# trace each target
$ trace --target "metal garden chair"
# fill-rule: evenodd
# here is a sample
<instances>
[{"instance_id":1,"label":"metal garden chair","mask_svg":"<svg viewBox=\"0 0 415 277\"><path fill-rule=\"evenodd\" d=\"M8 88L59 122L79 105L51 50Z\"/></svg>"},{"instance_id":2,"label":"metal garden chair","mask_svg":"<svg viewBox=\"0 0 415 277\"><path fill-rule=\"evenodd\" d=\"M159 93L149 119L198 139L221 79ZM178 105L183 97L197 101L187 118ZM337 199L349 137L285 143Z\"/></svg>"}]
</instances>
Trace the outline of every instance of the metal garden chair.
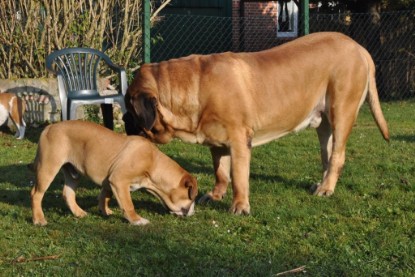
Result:
<instances>
[{"instance_id":1,"label":"metal garden chair","mask_svg":"<svg viewBox=\"0 0 415 277\"><path fill-rule=\"evenodd\" d=\"M62 120L76 119L76 110L78 106L90 104L100 104L101 106L105 126L110 129L113 129L113 124L112 103L117 102L120 106L123 114L126 113L124 98L127 88L127 80L126 73L124 69L112 63L109 57L105 54L97 50L89 48L67 48L51 53L46 59L46 67L48 71L56 75L58 80L58 87L62 110ZM116 73L118 76L118 89L116 94L106 95L100 94L98 86L99 72L105 69L110 69L111 73Z\"/></svg>"}]
</instances>

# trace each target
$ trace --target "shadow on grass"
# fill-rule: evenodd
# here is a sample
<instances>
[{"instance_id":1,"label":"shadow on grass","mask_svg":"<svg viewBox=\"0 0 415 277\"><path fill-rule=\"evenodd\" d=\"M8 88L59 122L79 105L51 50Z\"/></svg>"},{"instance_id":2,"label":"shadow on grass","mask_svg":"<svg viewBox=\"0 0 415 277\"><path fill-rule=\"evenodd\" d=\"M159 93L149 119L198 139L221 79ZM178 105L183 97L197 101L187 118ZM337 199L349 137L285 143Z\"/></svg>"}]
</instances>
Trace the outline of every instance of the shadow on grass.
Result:
<instances>
[{"instance_id":1,"label":"shadow on grass","mask_svg":"<svg viewBox=\"0 0 415 277\"><path fill-rule=\"evenodd\" d=\"M392 141L395 140L409 142L414 143L415 141L415 135L398 135L396 136L392 136L391 139Z\"/></svg>"},{"instance_id":2,"label":"shadow on grass","mask_svg":"<svg viewBox=\"0 0 415 277\"><path fill-rule=\"evenodd\" d=\"M0 167L0 184L5 184L0 187L0 202L10 205L31 208L30 192L34 184L34 173L27 168L27 165L13 165ZM59 173L48 189L43 199L43 206L44 210L56 208L58 209L57 213L63 215L70 213L62 196L63 184L64 183L63 174ZM97 199L100 187L83 176L79 183L77 197L77 201L80 206L88 212L88 211L97 207L99 203ZM158 200L144 191L132 192L133 201L135 207L159 214L167 214L168 212ZM149 196L147 197L140 196L145 200L137 200L137 193L143 193ZM110 204L113 207L119 207L114 198ZM95 192L95 195L84 195L90 194ZM155 199L147 200L149 197Z\"/></svg>"},{"instance_id":3,"label":"shadow on grass","mask_svg":"<svg viewBox=\"0 0 415 277\"><path fill-rule=\"evenodd\" d=\"M103 240L108 241L108 248L113 250L119 256L117 260L118 265L122 267L123 274L141 276L242 276L245 270L251 274L259 274L256 276L271 276L272 266L268 258L263 255L258 254L255 250L246 248L242 251L234 251L235 245L242 246L242 244L238 242L234 244L221 242L219 238L211 238L204 241L196 240L191 239L196 236L191 232L183 232L180 237L176 234L177 230L167 228L163 230L158 227L149 227L151 226L136 231L140 235L131 236L131 230L109 234L98 228L91 229L92 232L88 235L93 237L100 236ZM99 271L98 265L95 264L93 271ZM107 240L110 235L111 240ZM132 246L134 246L134 251L132 251Z\"/></svg>"},{"instance_id":4,"label":"shadow on grass","mask_svg":"<svg viewBox=\"0 0 415 277\"><path fill-rule=\"evenodd\" d=\"M37 143L39 139L41 133L46 126L50 124L46 123L45 123L36 127L30 125L26 127L25 135L24 139L26 139L33 143ZM3 124L5 125L0 126L0 134L9 136L13 137L14 136L16 132L10 128L7 124Z\"/></svg>"},{"instance_id":5,"label":"shadow on grass","mask_svg":"<svg viewBox=\"0 0 415 277\"><path fill-rule=\"evenodd\" d=\"M30 208L30 192L34 183L34 173L29 170L26 165L14 165L0 167L0 183L7 183L8 187L0 189L0 202L10 205L28 208ZM63 179L62 174L58 174L46 193L43 202L43 206L45 213L49 209L54 209L57 214L64 216L71 214L62 197ZM96 185L86 178L82 177L78 188L77 201L80 206L87 212L94 211L98 214L97 208L98 202L97 198L100 187ZM283 186L289 189L295 189L308 191L312 184L306 184L293 180L287 180L279 176L259 175L253 174L252 178L257 182L263 182L270 185L264 189L272 191L272 186ZM162 215L170 213L162 205L159 201L151 196L147 196L137 195L143 193L147 195L145 191L132 192L133 201L135 208ZM230 202L233 197L229 186L228 193L223 201L212 201L201 204L196 204L223 213L227 213L230 207ZM119 206L113 198L110 205L114 208ZM206 192L200 191L196 201L198 201ZM263 189L265 188L251 188L251 190ZM26 219L31 222L31 217Z\"/></svg>"},{"instance_id":6,"label":"shadow on grass","mask_svg":"<svg viewBox=\"0 0 415 277\"><path fill-rule=\"evenodd\" d=\"M306 182L300 180L300 174L298 174L298 178L292 179L287 179L282 177L278 175L271 175L255 174L251 174L251 180L254 179L262 183L264 183L275 186L283 186L284 188L301 190L309 192L310 188L314 185L314 183Z\"/></svg>"},{"instance_id":7,"label":"shadow on grass","mask_svg":"<svg viewBox=\"0 0 415 277\"><path fill-rule=\"evenodd\" d=\"M17 188L22 188L30 186L33 183L34 179L34 173L28 168L27 164L21 163L23 164L17 164L5 166L0 166L0 183L8 183Z\"/></svg>"},{"instance_id":8,"label":"shadow on grass","mask_svg":"<svg viewBox=\"0 0 415 277\"><path fill-rule=\"evenodd\" d=\"M302 182L297 179L293 179L289 180L280 176L276 174L268 175L270 174L262 174L251 172L250 177L250 183L253 180L260 182L267 183L271 184L280 183L287 187L293 187L298 189L307 190L315 183L306 183ZM214 186L214 179L215 179L214 175L213 166L209 167L203 160L199 160L192 159L190 160L179 157L175 157L174 160L180 165L192 174L203 174L210 175L212 180L212 190ZM300 177L300 172L297 176ZM231 184L228 185L231 186Z\"/></svg>"},{"instance_id":9,"label":"shadow on grass","mask_svg":"<svg viewBox=\"0 0 415 277\"><path fill-rule=\"evenodd\" d=\"M210 166L206 164L205 160L199 159L201 160L195 159L187 159L180 157L174 157L168 156L171 158L175 161L182 167L186 170L191 174L203 174L212 175L212 177L214 177L213 173L213 166Z\"/></svg>"},{"instance_id":10,"label":"shadow on grass","mask_svg":"<svg viewBox=\"0 0 415 277\"><path fill-rule=\"evenodd\" d=\"M285 264L278 266L287 268L287 263L294 264L301 264L305 261L295 261L284 262L283 258L273 261L278 263L272 264L269 255L277 255L272 252L258 253L255 247L245 247L245 242L235 237L230 241L214 234L206 234L205 239L201 240L195 232L200 231L199 227L192 227L192 219L184 219L179 226L165 223L155 223L145 226L130 226L126 224L120 224L102 227L100 224L84 226L78 222L68 223L65 227L67 239L70 243L78 244L79 250L76 260L68 254L63 256L60 266L66 267L65 271L69 273L78 272L80 268L84 275L101 275L110 276L114 275L131 276L272 276L276 271L275 267L279 264ZM97 253L90 253L91 249L83 249L89 240L95 242L100 259L96 259ZM282 256L288 250L280 250L277 256ZM56 228L51 221L51 226L41 227L52 229ZM203 228L213 228L207 225ZM107 264L114 264L113 268ZM79 241L73 239L78 237ZM276 259L280 257L272 257Z\"/></svg>"},{"instance_id":11,"label":"shadow on grass","mask_svg":"<svg viewBox=\"0 0 415 277\"><path fill-rule=\"evenodd\" d=\"M6 123L0 126L0 134L5 135L14 136L16 132L12 130L8 127Z\"/></svg>"},{"instance_id":12,"label":"shadow on grass","mask_svg":"<svg viewBox=\"0 0 415 277\"><path fill-rule=\"evenodd\" d=\"M29 126L25 135L25 138L34 143L38 143L41 132L45 129L44 128L48 126L50 124L45 123L37 127Z\"/></svg>"},{"instance_id":13,"label":"shadow on grass","mask_svg":"<svg viewBox=\"0 0 415 277\"><path fill-rule=\"evenodd\" d=\"M50 190L47 191L42 202L42 206L46 216L51 210L60 216L68 216L72 215L61 194L62 189L56 188L52 188L55 185L52 185ZM0 202L13 206L29 208L31 207L30 200L31 202L30 195L31 188L25 187L27 188L15 189L0 189ZM164 208L162 204L156 198L148 200L140 200L134 199L133 202L136 210L144 210L147 212L163 215L169 214L168 210ZM81 195L77 194L77 202L81 208L85 210L88 214L93 214L107 218L100 213L98 209L98 203L97 196L92 195ZM110 208L119 210L118 205L113 198L110 203ZM26 220L31 223L31 215L27 215ZM125 220L121 217L119 218L123 220Z\"/></svg>"},{"instance_id":14,"label":"shadow on grass","mask_svg":"<svg viewBox=\"0 0 415 277\"><path fill-rule=\"evenodd\" d=\"M229 226L235 226L235 230L239 230L238 236L230 234L225 228L221 234L208 220L203 220L204 215L182 219L178 225L174 219L155 219L155 223L142 227L130 226L119 214L115 214L117 224L108 224L103 216L102 224L94 219L93 224L87 219L65 221L65 225L59 227L58 223L47 215L53 211L58 217L72 216L61 197L63 178L59 173L44 197L43 208L50 225L46 226L50 231L64 229L66 238L81 248L89 241L103 240L103 245L98 244L96 249L105 252L99 254L107 259L98 259L92 263L90 262L96 253L80 252L76 262L66 264L66 270L74 272L79 268L91 274L109 275L121 272L125 275L146 276L158 275L193 276L216 276L237 275L242 276L244 272L249 272L251 276L265 276L298 265L304 264L304 258L299 257L283 263L285 254L290 254L290 250L285 249L277 251L267 249L264 253L257 253L257 246L261 241L243 229L247 218L228 216L229 201L207 203L209 209L220 211ZM4 187L0 185L0 202L15 206L30 208L30 192L34 175L25 164L0 167L0 183L6 183ZM92 215L99 215L97 198L99 187L81 178L80 192L77 198L79 205ZM307 190L309 185L296 180L287 180L276 174L255 174L251 175L251 182L263 182L275 186L282 184L287 187ZM135 209L167 216L168 212L157 199L144 196L135 197L138 192L133 192ZM212 174L210 179L214 180L212 172L202 161L178 160L191 167L193 172ZM113 260L117 267L116 272L103 272L112 268L103 265ZM31 214L25 212L25 221L31 222ZM261 229L258 236L270 236ZM117 207L116 201L112 199L110 207ZM253 247L246 247L248 237ZM203 240L197 237L198 232L203 234ZM61 259L68 262L68 254ZM206 229L212 232L201 232ZM233 197L230 192L227 197ZM199 197L204 193L199 192ZM233 231L233 227L227 227Z\"/></svg>"}]
</instances>

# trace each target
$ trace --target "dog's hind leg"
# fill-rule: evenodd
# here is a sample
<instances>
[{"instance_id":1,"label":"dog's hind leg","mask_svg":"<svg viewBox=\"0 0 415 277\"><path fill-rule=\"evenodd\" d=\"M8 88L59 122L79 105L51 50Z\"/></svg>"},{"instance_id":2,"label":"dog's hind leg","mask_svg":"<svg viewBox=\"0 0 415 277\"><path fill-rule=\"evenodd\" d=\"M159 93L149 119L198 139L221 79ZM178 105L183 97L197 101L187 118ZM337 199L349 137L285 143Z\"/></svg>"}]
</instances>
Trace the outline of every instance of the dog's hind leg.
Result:
<instances>
[{"instance_id":1,"label":"dog's hind leg","mask_svg":"<svg viewBox=\"0 0 415 277\"><path fill-rule=\"evenodd\" d=\"M23 139L25 134L26 126L24 119L25 106L25 102L20 98L16 96L16 97L12 99L10 115L10 117L15 125L17 130L15 136L18 139Z\"/></svg>"},{"instance_id":2,"label":"dog's hind leg","mask_svg":"<svg viewBox=\"0 0 415 277\"><path fill-rule=\"evenodd\" d=\"M78 174L72 166L73 165L65 164L62 169L64 176L65 182L63 190L63 197L68 207L75 216L81 218L87 215L87 214L83 209L79 207L76 201L76 195L75 191L78 184L78 178L79 178Z\"/></svg>"},{"instance_id":3,"label":"dog's hind leg","mask_svg":"<svg viewBox=\"0 0 415 277\"><path fill-rule=\"evenodd\" d=\"M331 130L332 130L332 136L329 136L328 127L325 121L319 132L319 138L323 148L326 144L326 150L322 149L323 167L325 172L322 183L315 189L314 194L320 196L329 196L333 194L339 177L345 162L346 144L357 116L358 111L360 107L359 103L360 99L357 95L357 97L350 97L348 100L348 105L333 105L329 114ZM352 93L338 92L339 97L345 97L345 95L350 95L354 96ZM328 165L326 168L325 164L327 161L328 157ZM346 101L341 101L339 102L343 103ZM330 147L331 149L331 155L330 152Z\"/></svg>"},{"instance_id":4,"label":"dog's hind leg","mask_svg":"<svg viewBox=\"0 0 415 277\"><path fill-rule=\"evenodd\" d=\"M342 134L335 135L337 130L334 131L333 137L334 135L333 141L332 154L329 160L329 164L324 176L323 181L320 185L319 184L314 192L315 195L322 196L329 196L333 194L336 186L336 184L342 170L345 160L345 151L347 138L348 138L349 128L338 131Z\"/></svg>"},{"instance_id":5,"label":"dog's hind leg","mask_svg":"<svg viewBox=\"0 0 415 277\"><path fill-rule=\"evenodd\" d=\"M34 224L43 226L47 224L42 208L42 202L44 195L46 191L49 187L56 175L59 171L59 167L54 168L50 168L42 167L38 162L35 166L36 176L36 181L35 185L31 191L31 201L33 221Z\"/></svg>"},{"instance_id":6,"label":"dog's hind leg","mask_svg":"<svg viewBox=\"0 0 415 277\"><path fill-rule=\"evenodd\" d=\"M104 182L100 194L98 198L99 202L99 208L101 212L104 216L108 216L114 213L112 211L109 207L109 201L110 201L113 194L113 193L108 183L109 182Z\"/></svg>"},{"instance_id":7,"label":"dog's hind leg","mask_svg":"<svg viewBox=\"0 0 415 277\"><path fill-rule=\"evenodd\" d=\"M230 181L230 174L231 160L230 153L229 149L221 147L211 147L210 149L213 162L214 169L216 181L215 186L211 192L209 192L199 199L199 203L207 202L210 200L222 200L227 190L228 185Z\"/></svg>"},{"instance_id":8,"label":"dog's hind leg","mask_svg":"<svg viewBox=\"0 0 415 277\"><path fill-rule=\"evenodd\" d=\"M21 118L20 123L16 123L20 121L18 121L12 120L17 130L15 136L18 139L23 139L25 134L26 126L26 124L24 120L22 119Z\"/></svg>"},{"instance_id":9,"label":"dog's hind leg","mask_svg":"<svg viewBox=\"0 0 415 277\"><path fill-rule=\"evenodd\" d=\"M323 171L323 180L325 176L326 176L329 165L329 161L332 153L333 141L332 130L329 122L326 115L322 113L322 119L321 123L317 129L317 132L320 144L321 152L321 156Z\"/></svg>"}]
</instances>

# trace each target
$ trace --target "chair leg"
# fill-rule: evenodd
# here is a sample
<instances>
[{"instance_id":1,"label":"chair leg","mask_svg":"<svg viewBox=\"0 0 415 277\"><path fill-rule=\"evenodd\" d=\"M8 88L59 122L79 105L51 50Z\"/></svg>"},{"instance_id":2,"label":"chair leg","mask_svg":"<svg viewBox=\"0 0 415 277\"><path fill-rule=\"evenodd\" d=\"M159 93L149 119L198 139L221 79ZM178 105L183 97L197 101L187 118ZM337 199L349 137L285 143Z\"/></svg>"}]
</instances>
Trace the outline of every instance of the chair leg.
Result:
<instances>
[{"instance_id":1,"label":"chair leg","mask_svg":"<svg viewBox=\"0 0 415 277\"><path fill-rule=\"evenodd\" d=\"M68 114L68 118L66 119L70 120L74 120L77 119L76 113L78 105L72 102L71 103L69 107Z\"/></svg>"},{"instance_id":2,"label":"chair leg","mask_svg":"<svg viewBox=\"0 0 415 277\"><path fill-rule=\"evenodd\" d=\"M69 117L70 108L68 108L69 102L67 99L66 101L62 101L61 108L62 109L61 114L62 112L61 118L62 116L62 121L65 121L71 118L67 118Z\"/></svg>"},{"instance_id":3,"label":"chair leg","mask_svg":"<svg viewBox=\"0 0 415 277\"><path fill-rule=\"evenodd\" d=\"M104 125L107 128L112 130L114 129L113 116L113 109L112 104L101 104L101 109L103 117Z\"/></svg>"},{"instance_id":4,"label":"chair leg","mask_svg":"<svg viewBox=\"0 0 415 277\"><path fill-rule=\"evenodd\" d=\"M119 103L122 113L122 114L126 114L127 112L126 106L124 101L120 101L117 103Z\"/></svg>"}]
</instances>

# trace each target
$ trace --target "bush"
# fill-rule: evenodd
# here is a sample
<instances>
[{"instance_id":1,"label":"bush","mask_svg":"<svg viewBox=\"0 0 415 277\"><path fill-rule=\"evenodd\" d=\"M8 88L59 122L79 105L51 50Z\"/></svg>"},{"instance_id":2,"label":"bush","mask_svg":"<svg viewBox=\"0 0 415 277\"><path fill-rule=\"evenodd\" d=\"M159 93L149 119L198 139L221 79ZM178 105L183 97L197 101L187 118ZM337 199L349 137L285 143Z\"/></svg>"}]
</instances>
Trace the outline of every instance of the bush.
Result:
<instances>
[{"instance_id":1,"label":"bush","mask_svg":"<svg viewBox=\"0 0 415 277\"><path fill-rule=\"evenodd\" d=\"M104 51L115 63L123 66L131 72L141 63L141 20L140 15L142 0L99 0L95 1L77 0L42 0L38 1L22 0L18 1L10 0L0 0L0 79L21 78L37 78L46 77L45 60L46 56L55 50L70 47L90 47ZM168 4L170 0L160 1Z\"/></svg>"}]
</instances>

